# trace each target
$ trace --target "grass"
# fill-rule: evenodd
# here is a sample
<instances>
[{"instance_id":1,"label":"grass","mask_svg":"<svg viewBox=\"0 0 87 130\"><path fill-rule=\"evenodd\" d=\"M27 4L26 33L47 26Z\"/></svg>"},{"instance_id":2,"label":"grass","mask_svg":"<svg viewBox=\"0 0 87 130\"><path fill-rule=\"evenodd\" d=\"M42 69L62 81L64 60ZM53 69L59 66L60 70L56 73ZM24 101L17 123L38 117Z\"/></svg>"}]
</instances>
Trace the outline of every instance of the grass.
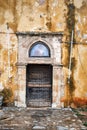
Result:
<instances>
[{"instance_id":1,"label":"grass","mask_svg":"<svg viewBox=\"0 0 87 130\"><path fill-rule=\"evenodd\" d=\"M86 126L87 128L87 114L84 114L84 115L80 112L87 112L87 107L82 108L72 109L74 112L82 122L84 126Z\"/></svg>"},{"instance_id":2,"label":"grass","mask_svg":"<svg viewBox=\"0 0 87 130\"><path fill-rule=\"evenodd\" d=\"M84 122L83 125L86 126L87 126L87 122Z\"/></svg>"}]
</instances>

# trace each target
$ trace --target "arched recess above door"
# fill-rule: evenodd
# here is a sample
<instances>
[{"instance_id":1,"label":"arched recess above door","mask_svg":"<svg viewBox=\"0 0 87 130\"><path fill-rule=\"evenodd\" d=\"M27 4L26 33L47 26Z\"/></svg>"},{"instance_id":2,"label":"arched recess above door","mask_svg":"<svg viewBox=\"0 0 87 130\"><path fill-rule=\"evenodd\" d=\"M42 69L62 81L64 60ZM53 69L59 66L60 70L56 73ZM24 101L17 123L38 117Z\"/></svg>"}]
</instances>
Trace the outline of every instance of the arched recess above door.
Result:
<instances>
[{"instance_id":1,"label":"arched recess above door","mask_svg":"<svg viewBox=\"0 0 87 130\"><path fill-rule=\"evenodd\" d=\"M43 42L42 41L38 41L36 42L30 47L29 52L29 57L50 57L50 50L48 46Z\"/></svg>"}]
</instances>

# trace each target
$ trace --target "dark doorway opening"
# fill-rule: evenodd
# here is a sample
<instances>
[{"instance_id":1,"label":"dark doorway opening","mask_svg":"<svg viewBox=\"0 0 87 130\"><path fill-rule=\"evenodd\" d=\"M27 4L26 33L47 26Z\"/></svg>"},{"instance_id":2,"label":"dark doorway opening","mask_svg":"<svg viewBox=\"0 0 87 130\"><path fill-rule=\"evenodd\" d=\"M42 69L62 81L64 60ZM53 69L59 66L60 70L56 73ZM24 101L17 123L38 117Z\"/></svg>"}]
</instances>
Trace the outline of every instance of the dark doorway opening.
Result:
<instances>
[{"instance_id":1,"label":"dark doorway opening","mask_svg":"<svg viewBox=\"0 0 87 130\"><path fill-rule=\"evenodd\" d=\"M44 106L48 107L51 106L52 102L52 66L50 65L34 64L30 64L28 65L27 66L27 74L26 72L27 76L26 74L27 80L26 95L26 100L28 108L29 107L46 107Z\"/></svg>"}]
</instances>

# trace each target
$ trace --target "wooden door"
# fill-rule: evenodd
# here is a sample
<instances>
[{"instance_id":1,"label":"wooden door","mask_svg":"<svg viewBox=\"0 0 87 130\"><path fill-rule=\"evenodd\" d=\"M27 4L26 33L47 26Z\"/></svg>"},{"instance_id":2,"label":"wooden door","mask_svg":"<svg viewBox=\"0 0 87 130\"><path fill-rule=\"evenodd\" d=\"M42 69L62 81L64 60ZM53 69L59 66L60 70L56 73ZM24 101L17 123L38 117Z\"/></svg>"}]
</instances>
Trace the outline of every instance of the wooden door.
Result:
<instances>
[{"instance_id":1,"label":"wooden door","mask_svg":"<svg viewBox=\"0 0 87 130\"><path fill-rule=\"evenodd\" d=\"M37 65L31 64L33 65L28 65L27 68L27 88L26 92L27 100L27 106L32 107L40 107L47 106L51 106L52 98L52 66L50 65Z\"/></svg>"}]
</instances>

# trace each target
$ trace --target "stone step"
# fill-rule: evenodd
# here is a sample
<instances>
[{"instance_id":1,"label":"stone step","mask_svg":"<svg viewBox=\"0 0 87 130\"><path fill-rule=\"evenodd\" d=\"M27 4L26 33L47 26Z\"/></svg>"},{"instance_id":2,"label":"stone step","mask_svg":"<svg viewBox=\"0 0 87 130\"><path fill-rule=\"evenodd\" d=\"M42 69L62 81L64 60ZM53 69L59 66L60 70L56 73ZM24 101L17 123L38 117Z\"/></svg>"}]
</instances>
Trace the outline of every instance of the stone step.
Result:
<instances>
[{"instance_id":1,"label":"stone step","mask_svg":"<svg viewBox=\"0 0 87 130\"><path fill-rule=\"evenodd\" d=\"M57 126L57 130L70 130L68 128L61 126Z\"/></svg>"},{"instance_id":2,"label":"stone step","mask_svg":"<svg viewBox=\"0 0 87 130\"><path fill-rule=\"evenodd\" d=\"M42 126L33 126L32 130L46 130L46 127Z\"/></svg>"}]
</instances>

